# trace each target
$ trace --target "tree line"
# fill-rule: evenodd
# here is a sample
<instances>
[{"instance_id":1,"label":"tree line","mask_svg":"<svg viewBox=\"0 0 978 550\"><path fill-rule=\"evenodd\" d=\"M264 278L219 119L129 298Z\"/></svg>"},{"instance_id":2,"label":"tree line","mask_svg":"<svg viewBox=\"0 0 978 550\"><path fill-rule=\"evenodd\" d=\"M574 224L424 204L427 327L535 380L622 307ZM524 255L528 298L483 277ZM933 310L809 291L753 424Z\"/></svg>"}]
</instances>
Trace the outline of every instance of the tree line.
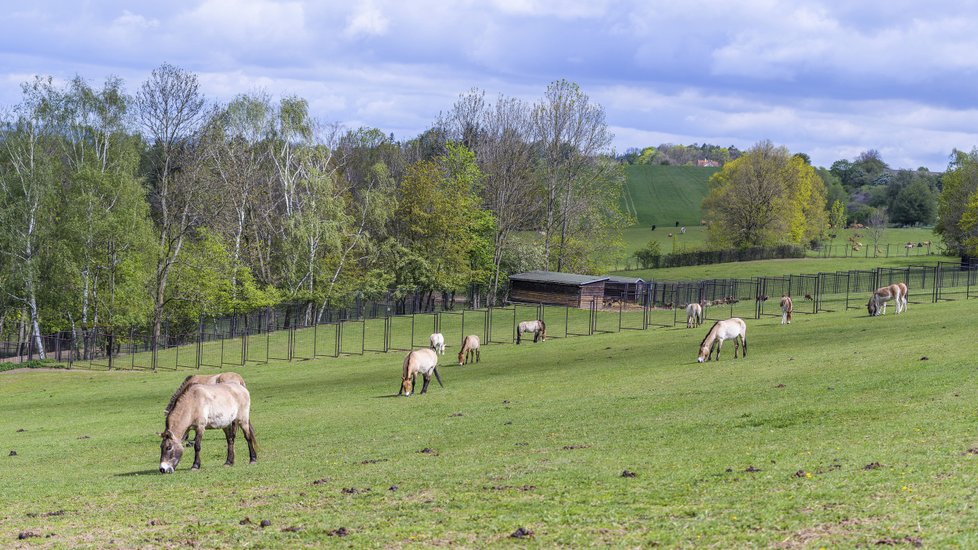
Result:
<instances>
[{"instance_id":1,"label":"tree line","mask_svg":"<svg viewBox=\"0 0 978 550\"><path fill-rule=\"evenodd\" d=\"M612 157L604 110L571 81L553 81L536 103L509 97L487 98L480 89L466 92L423 133L403 142L377 128L345 129L313 117L306 99L289 95L276 100L264 92L243 93L222 104L206 98L194 73L163 63L131 94L120 79L110 76L99 88L78 77L63 86L43 77L24 84L21 102L7 109L0 121L0 337L14 333L22 339L56 331L77 331L96 326L148 326L156 342L164 325L190 325L202 315L248 310L282 302L302 302L309 317L345 302L355 291L369 297L421 292L431 300L478 284L480 300L499 301L508 273L530 269L593 271L613 257L620 242L620 229L630 222L619 207L624 177L620 163Z\"/></svg>"}]
</instances>

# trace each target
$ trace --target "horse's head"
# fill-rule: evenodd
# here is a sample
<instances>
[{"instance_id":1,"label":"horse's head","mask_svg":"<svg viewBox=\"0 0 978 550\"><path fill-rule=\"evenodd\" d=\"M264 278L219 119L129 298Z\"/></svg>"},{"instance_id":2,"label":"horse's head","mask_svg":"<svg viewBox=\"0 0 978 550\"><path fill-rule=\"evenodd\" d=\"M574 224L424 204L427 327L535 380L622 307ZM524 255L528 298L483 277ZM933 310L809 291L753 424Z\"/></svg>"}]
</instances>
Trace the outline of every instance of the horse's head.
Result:
<instances>
[{"instance_id":1,"label":"horse's head","mask_svg":"<svg viewBox=\"0 0 978 550\"><path fill-rule=\"evenodd\" d=\"M161 434L162 440L161 444L160 473L173 473L180 461L183 453L183 446L181 440L168 430Z\"/></svg>"},{"instance_id":2,"label":"horse's head","mask_svg":"<svg viewBox=\"0 0 978 550\"><path fill-rule=\"evenodd\" d=\"M464 358L466 351L466 350L463 343L463 350L459 352L458 357L458 364L461 366L465 365L464 364Z\"/></svg>"},{"instance_id":3,"label":"horse's head","mask_svg":"<svg viewBox=\"0 0 978 550\"><path fill-rule=\"evenodd\" d=\"M697 358L697 362L702 363L707 360L709 360L712 349L712 347L705 344L700 347L699 353Z\"/></svg>"},{"instance_id":4,"label":"horse's head","mask_svg":"<svg viewBox=\"0 0 978 550\"><path fill-rule=\"evenodd\" d=\"M411 377L403 378L402 383L401 391L400 395L409 396L411 395L413 387Z\"/></svg>"}]
</instances>

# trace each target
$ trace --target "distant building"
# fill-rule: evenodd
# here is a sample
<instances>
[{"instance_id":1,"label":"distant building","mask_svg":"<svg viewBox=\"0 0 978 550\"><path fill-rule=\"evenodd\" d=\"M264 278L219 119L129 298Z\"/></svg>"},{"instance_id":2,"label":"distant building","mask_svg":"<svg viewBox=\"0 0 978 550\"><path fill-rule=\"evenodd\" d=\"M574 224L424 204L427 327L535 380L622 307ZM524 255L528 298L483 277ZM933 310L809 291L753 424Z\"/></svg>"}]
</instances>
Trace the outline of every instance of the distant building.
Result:
<instances>
[{"instance_id":1,"label":"distant building","mask_svg":"<svg viewBox=\"0 0 978 550\"><path fill-rule=\"evenodd\" d=\"M701 159L696 161L696 166L703 167L720 167L720 163L717 161L706 159Z\"/></svg>"},{"instance_id":2,"label":"distant building","mask_svg":"<svg viewBox=\"0 0 978 550\"><path fill-rule=\"evenodd\" d=\"M532 271L525 273L510 275L509 301L514 302L551 304L566 305L572 307L590 307L592 300L596 300L599 305L603 302L605 291L605 284L609 276L593 276L547 271Z\"/></svg>"}]
</instances>

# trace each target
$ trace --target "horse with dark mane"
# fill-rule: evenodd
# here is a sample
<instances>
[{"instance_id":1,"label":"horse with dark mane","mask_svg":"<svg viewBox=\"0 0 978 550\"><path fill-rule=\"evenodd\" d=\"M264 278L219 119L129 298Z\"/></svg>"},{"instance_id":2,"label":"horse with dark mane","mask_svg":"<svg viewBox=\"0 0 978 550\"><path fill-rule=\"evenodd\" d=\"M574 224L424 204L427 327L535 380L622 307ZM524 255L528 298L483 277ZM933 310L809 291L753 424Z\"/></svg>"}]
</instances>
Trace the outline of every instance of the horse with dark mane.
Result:
<instances>
[{"instance_id":1,"label":"horse with dark mane","mask_svg":"<svg viewBox=\"0 0 978 550\"><path fill-rule=\"evenodd\" d=\"M522 339L522 334L525 332L532 332L534 336L533 340L535 344L542 339L542 341L546 341L546 326L543 320L534 320L532 321L524 321L519 323L516 338L516 344L519 345Z\"/></svg>"},{"instance_id":2,"label":"horse with dark mane","mask_svg":"<svg viewBox=\"0 0 978 550\"><path fill-rule=\"evenodd\" d=\"M251 464L257 462L256 445L254 430L250 422L250 394L244 386L236 383L219 383L215 384L190 384L178 397L166 417L164 433L159 434L162 438L159 472L172 474L182 458L183 450L183 441L191 428L195 429L194 449L195 453L192 469L200 469L200 449L203 431L209 428L223 428L227 442L227 456L225 465L230 466L235 463L234 446L236 431L240 427L248 443Z\"/></svg>"},{"instance_id":3,"label":"horse with dark mane","mask_svg":"<svg viewBox=\"0 0 978 550\"><path fill-rule=\"evenodd\" d=\"M716 351L716 360L719 361L720 357L720 351L723 341L729 339L734 339L735 343L735 353L734 358L737 358L738 350L741 344L743 347L743 357L746 357L747 350L746 337L746 324L741 318L731 318L726 320L717 321L700 344L700 349L697 361L702 362L710 360L715 345Z\"/></svg>"},{"instance_id":4,"label":"horse with dark mane","mask_svg":"<svg viewBox=\"0 0 978 550\"><path fill-rule=\"evenodd\" d=\"M882 287L876 290L871 297L867 305L868 314L872 316L885 315L886 303L892 300L896 302L896 313L899 314L907 309L908 299L908 288L906 284L901 282Z\"/></svg>"},{"instance_id":5,"label":"horse with dark mane","mask_svg":"<svg viewBox=\"0 0 978 550\"><path fill-rule=\"evenodd\" d=\"M479 362L481 358L480 340L477 335L468 335L463 340L461 350L458 355L458 361L460 366L461 366L469 362Z\"/></svg>"},{"instance_id":6,"label":"horse with dark mane","mask_svg":"<svg viewBox=\"0 0 978 550\"><path fill-rule=\"evenodd\" d=\"M423 378L423 386L420 393L425 395L432 375L433 373L440 386L444 387L437 370L438 356L436 352L430 348L416 350L409 352L405 358L402 365L402 384L398 395L410 396L416 385L416 375L420 373Z\"/></svg>"},{"instance_id":7,"label":"horse with dark mane","mask_svg":"<svg viewBox=\"0 0 978 550\"><path fill-rule=\"evenodd\" d=\"M245 382L239 374L234 372L228 372L211 375L190 375L186 377L174 393L164 411L164 415L168 415L177 400L187 388L195 384L237 383L242 386L246 386Z\"/></svg>"}]
</instances>

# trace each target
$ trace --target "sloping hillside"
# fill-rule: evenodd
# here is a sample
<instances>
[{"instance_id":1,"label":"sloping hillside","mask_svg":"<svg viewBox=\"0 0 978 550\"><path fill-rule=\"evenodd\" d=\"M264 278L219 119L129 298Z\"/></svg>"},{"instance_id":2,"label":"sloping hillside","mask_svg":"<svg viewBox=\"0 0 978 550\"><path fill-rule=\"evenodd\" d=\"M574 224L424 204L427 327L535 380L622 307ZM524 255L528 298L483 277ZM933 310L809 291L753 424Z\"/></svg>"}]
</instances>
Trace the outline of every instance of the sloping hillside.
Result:
<instances>
[{"instance_id":1,"label":"sloping hillside","mask_svg":"<svg viewBox=\"0 0 978 550\"><path fill-rule=\"evenodd\" d=\"M623 209L635 216L641 226L648 226L655 224L661 226L673 226L678 221L680 225L697 226L701 219L701 204L709 189L709 178L719 169L693 166L677 166L638 165L626 167L626 191L623 197Z\"/></svg>"}]
</instances>

